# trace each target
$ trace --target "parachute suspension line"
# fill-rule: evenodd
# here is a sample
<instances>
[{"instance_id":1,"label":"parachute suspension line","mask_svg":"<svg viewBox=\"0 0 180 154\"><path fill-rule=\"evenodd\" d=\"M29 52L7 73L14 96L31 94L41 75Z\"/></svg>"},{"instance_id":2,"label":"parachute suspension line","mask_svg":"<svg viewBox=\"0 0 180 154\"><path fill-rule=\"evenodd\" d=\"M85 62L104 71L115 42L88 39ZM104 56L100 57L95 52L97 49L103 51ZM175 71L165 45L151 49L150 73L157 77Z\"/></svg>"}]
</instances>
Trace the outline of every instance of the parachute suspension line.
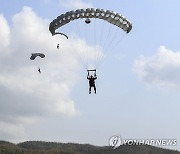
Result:
<instances>
[{"instance_id":1,"label":"parachute suspension line","mask_svg":"<svg viewBox=\"0 0 180 154\"><path fill-rule=\"evenodd\" d=\"M104 48L101 48L103 46L102 43L106 43L102 41L104 37L104 25L107 25L103 23L105 22L102 22L102 20L98 21L101 22L101 28L99 38L99 45L100 49L101 49L97 54L97 62L96 67L98 67L98 65L102 59L101 56L102 58L102 51L100 51Z\"/></svg>"},{"instance_id":2,"label":"parachute suspension line","mask_svg":"<svg viewBox=\"0 0 180 154\"><path fill-rule=\"evenodd\" d=\"M119 37L118 31L119 32L120 31L122 35L122 30L117 27L117 29L114 29L112 32L111 30L112 36L106 44L103 49L104 49L103 53L104 51L104 55L101 55L101 58L104 58L104 56L107 56L110 51L114 51L111 49L113 49L117 46L114 46L118 44L117 43L115 44L113 43L117 41L114 41L118 39L119 40L118 38L120 38L121 41L123 37ZM99 63L98 65L100 65Z\"/></svg>"},{"instance_id":3,"label":"parachute suspension line","mask_svg":"<svg viewBox=\"0 0 180 154\"><path fill-rule=\"evenodd\" d=\"M103 36L104 30L104 25L105 25L102 21L101 23L101 29L100 38L99 45L101 46L102 39L104 35Z\"/></svg>"},{"instance_id":4,"label":"parachute suspension line","mask_svg":"<svg viewBox=\"0 0 180 154\"><path fill-rule=\"evenodd\" d=\"M75 52L77 52L77 48L74 46L73 42L71 43L71 46L73 48L74 51L72 51L72 53L74 55L74 57L76 57L77 59L80 63L86 69L86 65L84 63L82 59L80 56L80 55ZM73 40L70 40L73 41ZM71 38L72 39L72 38Z\"/></svg>"},{"instance_id":5,"label":"parachute suspension line","mask_svg":"<svg viewBox=\"0 0 180 154\"><path fill-rule=\"evenodd\" d=\"M88 70L89 62L90 62L88 56L89 58L89 52L88 48L84 49L86 51L84 51L86 58L86 62L87 68ZM87 31L88 26L88 22L87 24L85 20L85 23L83 23L87 25L83 27L85 27L85 42L87 46L88 44L86 43L88 43L87 39L87 35L88 29Z\"/></svg>"},{"instance_id":6,"label":"parachute suspension line","mask_svg":"<svg viewBox=\"0 0 180 154\"><path fill-rule=\"evenodd\" d=\"M108 27L108 32L105 34L108 34L104 36L105 38L102 43L103 43L102 48L102 50L104 50L104 49L107 44L109 44L108 41L108 40L111 36L112 30L112 26L110 23ZM104 51L103 52L103 53L100 52L98 56L97 65L98 67L100 64L100 63L104 57L105 54Z\"/></svg>"},{"instance_id":7,"label":"parachute suspension line","mask_svg":"<svg viewBox=\"0 0 180 154\"><path fill-rule=\"evenodd\" d=\"M119 37L117 41L116 40L115 45L113 45L111 50L107 50L107 53L111 53L109 52L114 51L114 48L118 46L117 45L121 43L124 38L127 34L125 33L120 37Z\"/></svg>"},{"instance_id":8,"label":"parachute suspension line","mask_svg":"<svg viewBox=\"0 0 180 154\"><path fill-rule=\"evenodd\" d=\"M80 51L78 51L78 54L82 62L86 69L86 64L87 66L86 61L84 58L84 53L82 49L82 47L80 44ZM75 20L75 22L76 26L75 26L77 31L78 37L80 40L80 41L84 38L83 37L81 34L81 30L79 29L79 25L78 21L80 20ZM82 42L80 42L80 43L81 43Z\"/></svg>"},{"instance_id":9,"label":"parachute suspension line","mask_svg":"<svg viewBox=\"0 0 180 154\"><path fill-rule=\"evenodd\" d=\"M104 42L103 48L103 50L106 45L108 45L105 43L109 41L108 40L111 36L112 30L112 26L113 25L109 24L108 32L106 38Z\"/></svg>"},{"instance_id":10,"label":"parachute suspension line","mask_svg":"<svg viewBox=\"0 0 180 154\"><path fill-rule=\"evenodd\" d=\"M102 60L101 58L102 50L101 46L103 46L101 44L103 36L102 38L102 36L103 32L102 34L103 30L102 29L104 27L101 27L101 30L99 28L98 33L99 31L97 38L97 48L98 46L97 54L96 67L97 68L98 67L98 63ZM97 20L98 22L99 25L101 23L99 22L103 23L102 20ZM103 25L104 24L102 24L102 25Z\"/></svg>"},{"instance_id":11,"label":"parachute suspension line","mask_svg":"<svg viewBox=\"0 0 180 154\"><path fill-rule=\"evenodd\" d=\"M71 37L75 34L71 34L69 41L70 41L70 46L72 47L74 51L72 51L72 53L77 59L84 68L86 69L86 66L83 60L85 59L83 59L81 53L82 55L81 51L79 51L78 51L73 42L75 41L73 40L77 41L78 40L74 37ZM71 24L69 24L70 32L70 33L75 29L73 29ZM78 26L74 26L76 27L76 31L78 32L78 35L80 35L80 32L78 30ZM82 47L80 45L80 50L81 50ZM75 24L77 25L77 23Z\"/></svg>"},{"instance_id":12,"label":"parachute suspension line","mask_svg":"<svg viewBox=\"0 0 180 154\"><path fill-rule=\"evenodd\" d=\"M82 45L80 45L80 52L79 50L77 55L80 57L80 58L82 62L82 66L83 64L86 70L88 67L88 60L87 53L84 51L82 50L84 50ZM80 36L78 36L81 44L82 42L83 44L84 39L82 33L81 35L81 30L80 30L78 21L81 21L79 20L75 20L75 26L76 24L75 28L76 26L77 34ZM86 44L86 41L85 42Z\"/></svg>"},{"instance_id":13,"label":"parachute suspension line","mask_svg":"<svg viewBox=\"0 0 180 154\"><path fill-rule=\"evenodd\" d=\"M123 39L127 34L125 33L120 37L119 38L115 44L114 46L113 44L113 48L112 46L111 50L106 51L106 56L108 56L111 51L114 51L114 49L117 45L121 43ZM104 61L103 60L100 64L99 62L99 65L102 65Z\"/></svg>"},{"instance_id":14,"label":"parachute suspension line","mask_svg":"<svg viewBox=\"0 0 180 154\"><path fill-rule=\"evenodd\" d=\"M111 38L109 42L108 40L108 44L107 42L106 47L104 51L106 53L110 51L108 50L111 50L115 48L117 44L117 43L115 44L113 43L117 41L114 41L118 39L119 40L118 38L120 38L121 41L122 39L123 38L124 38L125 35L122 36L124 37L120 37L118 37L123 35L120 35L118 33L120 30L121 34L123 34L121 33L128 34L123 32L125 31L123 31L118 27L114 26L118 29L113 31L115 31L114 35L112 32L113 35L111 36L113 36L112 39ZM116 21L115 25L117 23Z\"/></svg>"},{"instance_id":15,"label":"parachute suspension line","mask_svg":"<svg viewBox=\"0 0 180 154\"><path fill-rule=\"evenodd\" d=\"M125 33L120 37L119 38L115 43L115 44L112 48L112 52L116 46L121 43L124 38L127 34ZM108 51L108 52L109 53L111 50Z\"/></svg>"},{"instance_id":16,"label":"parachute suspension line","mask_svg":"<svg viewBox=\"0 0 180 154\"><path fill-rule=\"evenodd\" d=\"M117 39L117 36L119 29L118 27L114 34L110 41L109 40L105 48L104 49L104 50L105 55L108 51L108 50L115 39Z\"/></svg>"},{"instance_id":17,"label":"parachute suspension line","mask_svg":"<svg viewBox=\"0 0 180 154\"><path fill-rule=\"evenodd\" d=\"M101 44L102 40L103 36L102 38L103 33L104 25L102 21L103 20L98 20L94 19L98 22L97 25L100 25L100 23L102 28L100 29L102 30L98 29L98 31L96 31L96 26L95 24L94 27L95 30L93 31L98 32L99 32L98 35L98 37L95 36L95 43L96 47L95 45L96 50L95 55L96 55L95 66L97 69L98 65L102 59L101 57L102 53L101 48L102 45Z\"/></svg>"},{"instance_id":18,"label":"parachute suspension line","mask_svg":"<svg viewBox=\"0 0 180 154\"><path fill-rule=\"evenodd\" d=\"M97 57L98 59L97 55L98 57L97 53L98 55L97 50L97 46L96 33L96 19L94 19L94 40L95 50L94 54L95 62L94 60L95 70L97 66L97 59L98 61Z\"/></svg>"}]
</instances>

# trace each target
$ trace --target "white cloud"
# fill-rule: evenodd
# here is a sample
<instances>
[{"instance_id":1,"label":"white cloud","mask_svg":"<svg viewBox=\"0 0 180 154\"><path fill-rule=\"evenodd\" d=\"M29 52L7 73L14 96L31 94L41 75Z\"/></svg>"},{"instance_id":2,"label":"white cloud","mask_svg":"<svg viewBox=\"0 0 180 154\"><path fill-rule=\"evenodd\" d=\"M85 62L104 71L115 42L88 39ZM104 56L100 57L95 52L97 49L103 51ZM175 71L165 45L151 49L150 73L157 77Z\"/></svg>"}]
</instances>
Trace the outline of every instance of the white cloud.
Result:
<instances>
[{"instance_id":1,"label":"white cloud","mask_svg":"<svg viewBox=\"0 0 180 154\"><path fill-rule=\"evenodd\" d=\"M25 6L22 11L18 14L13 17L12 38L12 44L11 42L12 51L11 55L6 59L6 63L5 68L2 62L1 69L2 71L0 77L0 84L4 87L14 92L18 90L18 91L30 94L37 97L43 97L46 96L46 99L51 98L52 102L58 100L63 102L67 102L69 108L68 102L72 105L69 110L76 112L72 108L74 102L69 101L63 101L64 99L67 100L69 99L69 95L70 89L75 83L69 81L76 79L76 75L72 73L70 78L65 79L66 74L64 71L69 68L76 69L77 64L72 61L67 65L67 61L63 61L61 55L57 55L57 51L51 55L55 56L48 60L40 59L40 58L34 61L30 61L29 58L32 52L45 52L48 57L48 53L47 49L52 49L56 47L51 47L51 43L50 35L47 29L48 25L47 21L40 18L33 12L31 8ZM59 74L59 81L53 81L53 76L50 71L49 74L43 74L40 76L31 74L37 72L32 72L34 68L33 67L39 64L43 64L47 65L46 71L47 70L57 71L57 69L61 68L57 74ZM58 58L61 59L61 67L56 68ZM67 54L65 58L73 58L72 56ZM51 78L52 80L50 83L48 79ZM65 65L67 69L62 69ZM62 72L65 75L61 75ZM35 65L32 64L35 63Z\"/></svg>"},{"instance_id":2,"label":"white cloud","mask_svg":"<svg viewBox=\"0 0 180 154\"><path fill-rule=\"evenodd\" d=\"M171 88L180 89L180 52L175 52L166 48L167 47L161 46L158 50L156 54L151 57L140 56L140 57L135 60L134 66L134 70L140 79L148 85L152 85L157 86L163 88Z\"/></svg>"},{"instance_id":3,"label":"white cloud","mask_svg":"<svg viewBox=\"0 0 180 154\"><path fill-rule=\"evenodd\" d=\"M19 141L23 141L27 138L25 129L22 125L18 124L14 125L14 124L4 122L0 122L0 132L1 140L9 140L7 141L18 143Z\"/></svg>"},{"instance_id":4,"label":"white cloud","mask_svg":"<svg viewBox=\"0 0 180 154\"><path fill-rule=\"evenodd\" d=\"M7 52L7 47L10 43L10 27L9 27L7 22L3 15L1 13L0 16L0 56L2 51L3 52L2 54L5 52Z\"/></svg>"},{"instance_id":5,"label":"white cloud","mask_svg":"<svg viewBox=\"0 0 180 154\"><path fill-rule=\"evenodd\" d=\"M90 3L88 3L81 0L60 0L60 4L64 7L68 9L80 9L87 8L91 8L94 6Z\"/></svg>"},{"instance_id":6,"label":"white cloud","mask_svg":"<svg viewBox=\"0 0 180 154\"><path fill-rule=\"evenodd\" d=\"M43 117L52 116L66 116L71 117L79 115L79 112L76 108L75 103L70 96L71 90L78 81L77 71L80 68L76 58L69 51L69 45L64 41L63 52L57 51L54 41L63 42L63 38L61 37L54 39L48 30L48 28L50 21L38 17L32 9L28 7L24 7L21 12L13 16L13 22L11 28L1 14L0 18L0 22L3 26L4 32L0 37L1 41L5 38L1 43L4 47L5 51L0 53L0 116L0 134L3 138L21 140L26 136L26 130L24 125L35 122ZM46 56L44 59L38 58L32 61L29 58L32 52L43 52ZM42 74L38 74L37 67L41 66ZM18 134L17 131L22 132L22 136ZM15 128L13 129L3 129L8 127ZM7 56L6 51L10 51ZM71 42L75 44L77 42Z\"/></svg>"},{"instance_id":7,"label":"white cloud","mask_svg":"<svg viewBox=\"0 0 180 154\"><path fill-rule=\"evenodd\" d=\"M75 103L70 96L71 91L80 78L78 73L81 68L78 57L82 58L81 61L85 60L81 51L89 51L89 60L93 60L95 51L100 55L102 50L98 47L87 45L87 42L83 39L81 39L74 34L69 33L68 36L73 35L72 37L69 37L68 41L63 37L55 35L53 38L48 29L50 21L39 17L30 7L23 7L22 11L16 14L12 18L12 24L10 27L2 14L0 18L4 30L4 34L0 35L4 52L0 52L0 127L0 135L5 139L12 141L21 141L28 136L27 131L28 125L33 124L43 118L56 116L61 117L74 117L80 115ZM42 52L47 56L43 59L37 57L34 61L29 59L31 55L31 53ZM60 42L60 50L56 49L56 45ZM38 73L37 68L40 67L42 72L41 74ZM10 127L15 129L6 129L6 127ZM16 132L22 132L22 135L21 135ZM87 53L85 57L87 58Z\"/></svg>"}]
</instances>

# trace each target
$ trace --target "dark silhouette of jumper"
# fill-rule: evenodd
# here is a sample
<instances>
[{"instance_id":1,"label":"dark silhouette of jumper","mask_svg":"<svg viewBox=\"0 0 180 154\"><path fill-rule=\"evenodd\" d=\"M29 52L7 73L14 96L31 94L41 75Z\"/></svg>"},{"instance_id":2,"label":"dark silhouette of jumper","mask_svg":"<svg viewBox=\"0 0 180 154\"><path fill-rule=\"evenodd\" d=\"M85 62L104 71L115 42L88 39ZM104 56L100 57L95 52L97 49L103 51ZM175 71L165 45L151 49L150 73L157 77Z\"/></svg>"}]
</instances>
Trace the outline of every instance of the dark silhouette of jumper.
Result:
<instances>
[{"instance_id":1,"label":"dark silhouette of jumper","mask_svg":"<svg viewBox=\"0 0 180 154\"><path fill-rule=\"evenodd\" d=\"M59 49L59 44L57 44L57 49Z\"/></svg>"},{"instance_id":2,"label":"dark silhouette of jumper","mask_svg":"<svg viewBox=\"0 0 180 154\"><path fill-rule=\"evenodd\" d=\"M41 70L42 69L38 68L38 71L41 75Z\"/></svg>"},{"instance_id":3,"label":"dark silhouette of jumper","mask_svg":"<svg viewBox=\"0 0 180 154\"><path fill-rule=\"evenodd\" d=\"M94 89L95 95L96 93L96 88L95 81L97 78L96 73L95 71L94 77L92 74L90 77L89 73L89 69L88 72L87 78L89 81L89 94L91 94L91 90L92 86Z\"/></svg>"}]
</instances>

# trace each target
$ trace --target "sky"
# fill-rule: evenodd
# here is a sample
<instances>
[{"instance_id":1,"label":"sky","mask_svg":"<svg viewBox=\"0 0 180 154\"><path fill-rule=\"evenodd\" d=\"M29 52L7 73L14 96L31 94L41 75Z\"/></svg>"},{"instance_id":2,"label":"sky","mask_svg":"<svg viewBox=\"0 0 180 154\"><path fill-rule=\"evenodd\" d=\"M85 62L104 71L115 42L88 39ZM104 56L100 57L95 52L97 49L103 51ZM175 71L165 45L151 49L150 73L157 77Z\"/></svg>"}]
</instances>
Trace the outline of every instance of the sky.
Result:
<instances>
[{"instance_id":1,"label":"sky","mask_svg":"<svg viewBox=\"0 0 180 154\"><path fill-rule=\"evenodd\" d=\"M14 0L10 3L4 0L0 0L0 139L16 143L23 142L29 140L41 141L86 143L96 145L108 145L109 138L114 135L119 135L125 139L177 139L177 146L167 146L166 148L176 149L180 150L180 111L179 113L180 105L180 47L179 43L180 37L180 29L179 31L180 19L179 0L154 0L148 1L140 0L136 1L124 0L106 0L105 2L94 0ZM61 28L63 32L68 34L71 39L67 40L62 36L52 36L49 30L49 23L60 15L68 11L89 7L100 8L117 12L121 14L131 22L133 27L130 33L120 36L124 39L118 41L122 29L118 30L116 37L118 43L104 39L106 34L111 27L116 31L117 27L100 20L102 24L93 20L95 32L92 32L93 28L86 30L87 25L82 22L72 21L72 25L68 24ZM83 64L85 58L81 57L82 51L90 51L90 60L94 60L93 56L94 52L104 56L105 55L97 69L97 75L98 79L96 80L97 94L93 92L89 95L88 90L87 69ZM38 57L33 61L30 60L31 53L42 52L47 56L43 59ZM109 54L103 53L107 45ZM60 43L60 49L55 48L57 43ZM39 66L42 72L40 75L37 70ZM81 35L83 32L89 34ZM90 36L94 33L96 37ZM104 31L99 36L100 31ZM110 35L113 39L114 34Z\"/></svg>"}]
</instances>

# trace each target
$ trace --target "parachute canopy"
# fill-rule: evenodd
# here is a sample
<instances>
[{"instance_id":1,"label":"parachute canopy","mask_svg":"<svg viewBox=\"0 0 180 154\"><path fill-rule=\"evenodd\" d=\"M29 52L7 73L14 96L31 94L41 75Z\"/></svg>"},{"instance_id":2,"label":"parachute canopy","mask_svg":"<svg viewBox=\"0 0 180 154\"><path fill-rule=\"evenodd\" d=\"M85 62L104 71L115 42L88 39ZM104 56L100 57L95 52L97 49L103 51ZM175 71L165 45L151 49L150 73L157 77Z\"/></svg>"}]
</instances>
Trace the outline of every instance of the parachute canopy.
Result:
<instances>
[{"instance_id":1,"label":"parachute canopy","mask_svg":"<svg viewBox=\"0 0 180 154\"><path fill-rule=\"evenodd\" d=\"M101 9L95 8L89 8L85 9L78 9L74 11L70 11L60 15L49 24L49 30L53 37L58 34L64 35L68 40L63 40L65 39L60 40L62 45L56 47L59 48L64 47L68 49L68 52L71 52L77 59L85 68L87 70L92 70L97 69L107 55L114 50L119 51L119 44L124 37L131 31L132 27L131 22L122 15L118 13L108 10ZM60 32L57 31L60 30Z\"/></svg>"},{"instance_id":2,"label":"parachute canopy","mask_svg":"<svg viewBox=\"0 0 180 154\"><path fill-rule=\"evenodd\" d=\"M117 26L122 29L127 33L131 32L132 26L131 22L126 19L125 17L118 13L108 10L92 8L88 8L86 9L78 9L75 11L71 11L67 12L64 14L62 14L52 21L49 26L49 29L52 35L54 35L56 34L55 30L64 25L76 19L83 18L87 19L92 18L98 18L106 21L112 24Z\"/></svg>"},{"instance_id":3,"label":"parachute canopy","mask_svg":"<svg viewBox=\"0 0 180 154\"><path fill-rule=\"evenodd\" d=\"M43 53L32 53L31 57L29 58L32 60L33 60L38 56L42 58L46 57L45 56Z\"/></svg>"},{"instance_id":4,"label":"parachute canopy","mask_svg":"<svg viewBox=\"0 0 180 154\"><path fill-rule=\"evenodd\" d=\"M59 34L65 36L68 40L68 36L66 34L58 32L55 33L51 35L55 35Z\"/></svg>"}]
</instances>

